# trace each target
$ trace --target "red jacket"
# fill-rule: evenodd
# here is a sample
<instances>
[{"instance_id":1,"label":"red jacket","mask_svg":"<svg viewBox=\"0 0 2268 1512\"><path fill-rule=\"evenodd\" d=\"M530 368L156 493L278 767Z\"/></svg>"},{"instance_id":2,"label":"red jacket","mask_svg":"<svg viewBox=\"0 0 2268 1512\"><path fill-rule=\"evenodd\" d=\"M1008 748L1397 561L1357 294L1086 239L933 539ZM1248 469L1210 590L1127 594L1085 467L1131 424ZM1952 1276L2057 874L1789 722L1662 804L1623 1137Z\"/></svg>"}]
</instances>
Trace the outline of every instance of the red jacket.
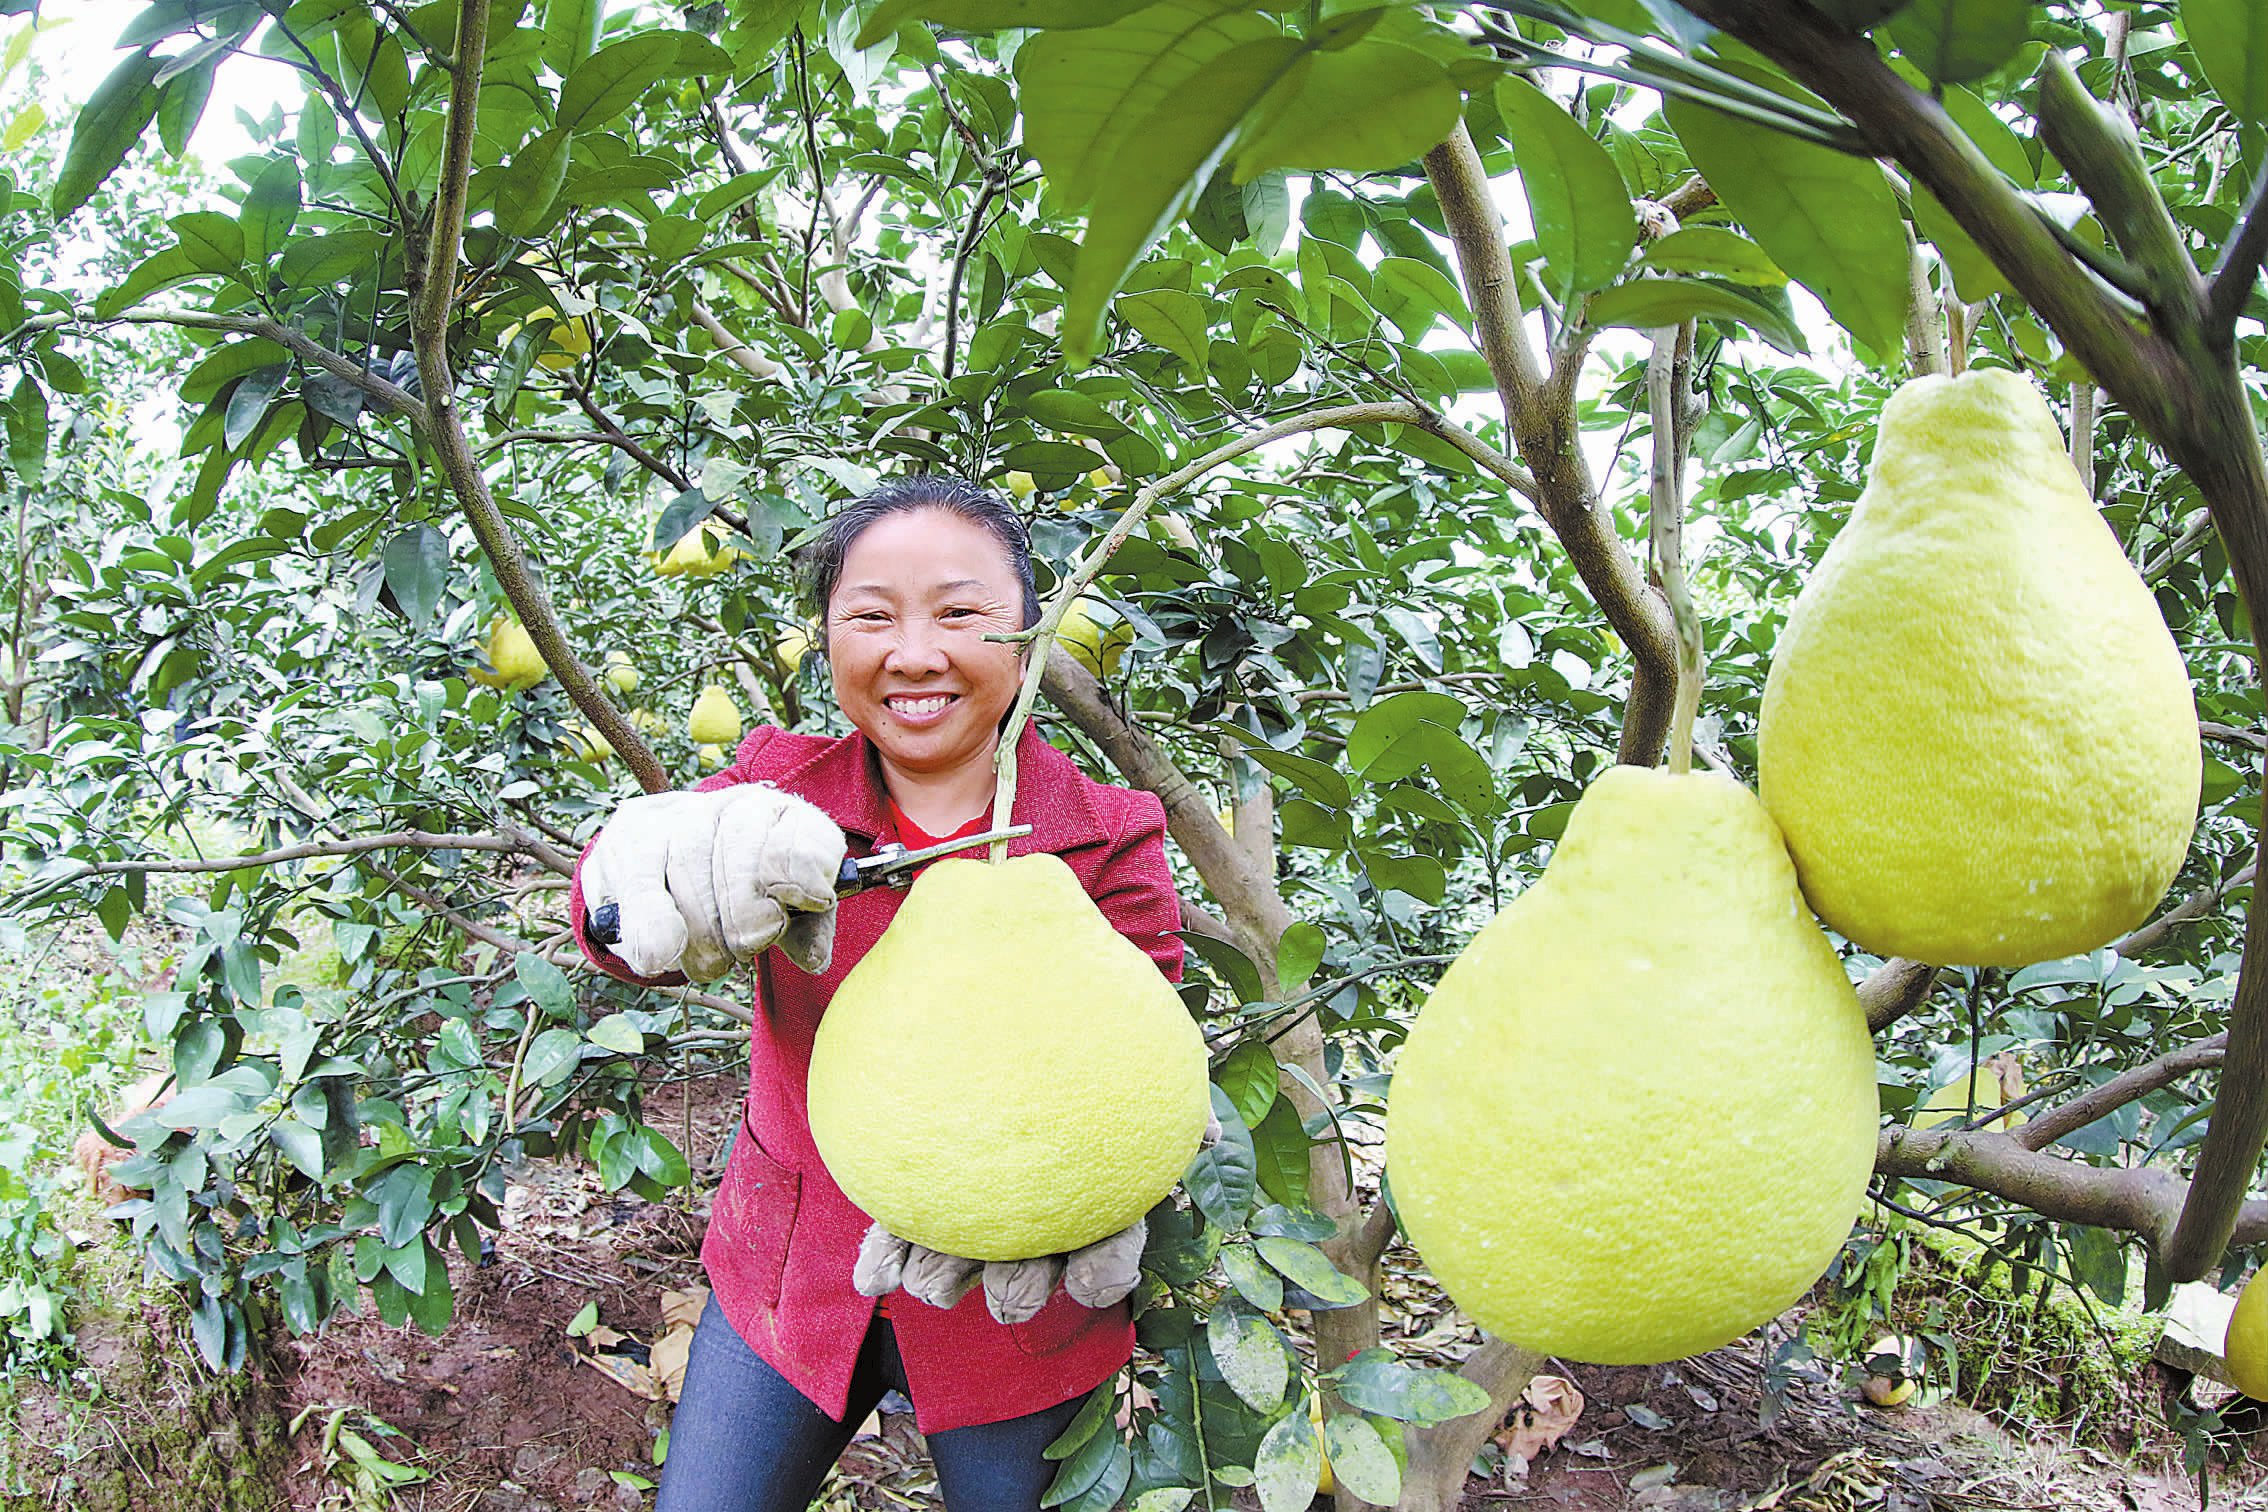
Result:
<instances>
[{"instance_id":1,"label":"red jacket","mask_svg":"<svg viewBox=\"0 0 2268 1512\"><path fill-rule=\"evenodd\" d=\"M716 1298L740 1336L809 1399L839 1421L844 1413L853 1366L876 1306L851 1285L855 1252L870 1223L829 1176L813 1143L806 1105L806 1082L815 1028L840 980L878 940L905 894L876 887L841 902L831 967L815 978L770 949L756 960L757 995L745 1116L713 1205L702 1255ZM1032 1321L1004 1326L991 1319L979 1289L948 1311L899 1296L889 1310L922 1433L1024 1416L1089 1391L1130 1357L1134 1329L1126 1305L1092 1311L1059 1292ZM1171 981L1181 978L1180 910L1164 854L1164 809L1155 795L1094 782L1028 726L1021 742L1014 822L1032 824L1033 833L1010 844L1011 854L1050 851L1064 860L1111 923L1148 952ZM867 854L890 830L882 781L863 734L829 740L760 726L742 742L732 766L700 783L701 790L763 780L815 803L842 827L853 855ZM574 933L592 962L612 975L644 985L674 985L680 978L642 979L585 937L579 873L569 899Z\"/></svg>"}]
</instances>

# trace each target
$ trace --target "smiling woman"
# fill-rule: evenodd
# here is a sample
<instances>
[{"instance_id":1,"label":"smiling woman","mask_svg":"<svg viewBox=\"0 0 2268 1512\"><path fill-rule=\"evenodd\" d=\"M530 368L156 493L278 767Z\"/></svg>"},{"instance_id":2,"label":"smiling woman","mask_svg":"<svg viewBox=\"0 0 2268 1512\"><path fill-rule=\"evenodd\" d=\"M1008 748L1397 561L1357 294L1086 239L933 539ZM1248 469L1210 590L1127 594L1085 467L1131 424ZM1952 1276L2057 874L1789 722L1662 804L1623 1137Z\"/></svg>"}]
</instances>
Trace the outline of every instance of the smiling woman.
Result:
<instances>
[{"instance_id":1,"label":"smiling woman","mask_svg":"<svg viewBox=\"0 0 2268 1512\"><path fill-rule=\"evenodd\" d=\"M812 1044L840 985L889 928L904 894L880 887L837 901L832 882L843 858L895 842L915 847L999 825L1030 825L1009 851L1056 856L1105 919L1174 982L1181 976L1180 912L1163 851L1164 808L1154 795L1093 782L1027 725L1017 741L1018 782L1011 817L992 814L998 742L1026 666L1023 644L986 638L1035 624L1040 612L1025 528L1007 502L960 478L914 477L890 482L842 508L802 558L802 587L819 620L837 699L854 729L837 740L760 727L700 790L631 798L615 812L580 864L570 905L578 939L601 968L649 986L717 977L747 963L757 989L747 1110L714 1205L703 1252L714 1298L696 1333L657 1512L801 1512L856 1425L888 1388L910 1396L951 1512L1034 1512L1056 1469L1040 1452L1066 1428L1085 1394L1125 1366L1134 1338L1126 1297L1136 1283L1147 1229L1141 1221L1068 1253L981 1262L913 1245L874 1222L847 1197L818 1152L810 1119ZM585 934L586 911L617 904L621 938L612 952ZM889 1073L861 1061L849 1073L870 1102L890 1093ZM918 1127L897 1132L950 1150L953 1136Z\"/></svg>"},{"instance_id":2,"label":"smiling woman","mask_svg":"<svg viewBox=\"0 0 2268 1512\"><path fill-rule=\"evenodd\" d=\"M926 833L945 834L979 815L990 800L999 725L1014 702L1024 666L1018 646L984 637L1027 627L1040 615L1027 538L1017 515L979 487L956 479L916 477L885 484L835 517L805 559L805 591L826 632L825 647L839 704L849 720L873 742L893 799Z\"/></svg>"}]
</instances>

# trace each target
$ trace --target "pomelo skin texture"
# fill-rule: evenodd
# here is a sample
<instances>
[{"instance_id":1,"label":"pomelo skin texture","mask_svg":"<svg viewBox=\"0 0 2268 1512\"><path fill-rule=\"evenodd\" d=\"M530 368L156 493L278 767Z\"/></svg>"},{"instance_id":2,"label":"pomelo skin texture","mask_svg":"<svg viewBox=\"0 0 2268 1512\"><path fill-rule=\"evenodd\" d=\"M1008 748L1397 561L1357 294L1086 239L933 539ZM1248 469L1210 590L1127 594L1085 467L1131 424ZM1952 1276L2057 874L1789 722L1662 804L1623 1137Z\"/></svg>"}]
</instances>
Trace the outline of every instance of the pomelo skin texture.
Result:
<instances>
[{"instance_id":1,"label":"pomelo skin texture","mask_svg":"<svg viewBox=\"0 0 2268 1512\"><path fill-rule=\"evenodd\" d=\"M921 872L883 936L845 977L819 1023L807 1082L813 1136L829 1171L853 1202L897 1236L948 1254L986 1261L1031 1258L1075 1249L1127 1228L1169 1192L1198 1150L1211 1111L1206 1050L1199 1029L1152 959L1109 924L1059 857L1037 853L1004 861L944 860Z\"/></svg>"},{"instance_id":2,"label":"pomelo skin texture","mask_svg":"<svg viewBox=\"0 0 2268 1512\"><path fill-rule=\"evenodd\" d=\"M1831 946L1803 903L1779 835L1756 797L1728 777L1613 767L1579 801L1545 874L1476 935L1425 1004L1393 1070L1387 1129L1388 1174L1403 1227L1454 1301L1480 1325L1519 1345L1569 1360L1605 1364L1661 1363L1719 1346L1778 1314L1819 1277L1859 1212L1876 1147L1875 1058L1861 1008Z\"/></svg>"},{"instance_id":3,"label":"pomelo skin texture","mask_svg":"<svg viewBox=\"0 0 2268 1512\"><path fill-rule=\"evenodd\" d=\"M2226 1330L2223 1355L2230 1382L2246 1395L2257 1400L2268 1400L2268 1284L2261 1283L2261 1272L2256 1272L2243 1288Z\"/></svg>"},{"instance_id":4,"label":"pomelo skin texture","mask_svg":"<svg viewBox=\"0 0 2268 1512\"><path fill-rule=\"evenodd\" d=\"M2143 922L2178 870L2192 831L2201 775L2197 718L2187 670L2152 598L2078 481L2055 421L2029 380L2005 370L1975 370L1959 378L1923 377L1904 385L1885 407L1868 487L1796 602L1767 680L1759 729L1759 794L1784 832L1808 901L1825 922L1868 951L1939 964L2015 966L2092 950Z\"/></svg>"}]
</instances>

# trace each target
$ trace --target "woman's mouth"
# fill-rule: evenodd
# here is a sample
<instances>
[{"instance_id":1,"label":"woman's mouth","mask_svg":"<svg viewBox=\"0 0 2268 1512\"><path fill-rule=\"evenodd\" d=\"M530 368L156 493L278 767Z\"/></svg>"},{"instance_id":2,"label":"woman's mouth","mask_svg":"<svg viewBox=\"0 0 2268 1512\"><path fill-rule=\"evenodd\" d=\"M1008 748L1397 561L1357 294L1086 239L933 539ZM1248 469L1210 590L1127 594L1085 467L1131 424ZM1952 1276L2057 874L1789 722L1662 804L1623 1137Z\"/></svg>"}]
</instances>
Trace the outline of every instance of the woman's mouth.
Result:
<instances>
[{"instance_id":1,"label":"woman's mouth","mask_svg":"<svg viewBox=\"0 0 2268 1512\"><path fill-rule=\"evenodd\" d=\"M936 723L944 717L951 706L959 701L959 694L897 694L885 697L884 703L891 713L904 723L918 726Z\"/></svg>"}]
</instances>

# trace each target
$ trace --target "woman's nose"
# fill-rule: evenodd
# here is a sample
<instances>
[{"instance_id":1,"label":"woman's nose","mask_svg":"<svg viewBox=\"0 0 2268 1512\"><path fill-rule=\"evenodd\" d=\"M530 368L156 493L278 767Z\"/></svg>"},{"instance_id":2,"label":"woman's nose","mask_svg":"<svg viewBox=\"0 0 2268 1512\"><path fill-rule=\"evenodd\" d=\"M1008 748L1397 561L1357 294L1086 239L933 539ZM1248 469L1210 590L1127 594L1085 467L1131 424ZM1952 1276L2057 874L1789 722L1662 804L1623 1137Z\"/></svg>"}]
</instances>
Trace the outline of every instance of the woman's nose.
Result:
<instances>
[{"instance_id":1,"label":"woman's nose","mask_svg":"<svg viewBox=\"0 0 2268 1512\"><path fill-rule=\"evenodd\" d=\"M916 618L902 621L886 661L893 670L940 670L946 665L941 633L932 622Z\"/></svg>"}]
</instances>

